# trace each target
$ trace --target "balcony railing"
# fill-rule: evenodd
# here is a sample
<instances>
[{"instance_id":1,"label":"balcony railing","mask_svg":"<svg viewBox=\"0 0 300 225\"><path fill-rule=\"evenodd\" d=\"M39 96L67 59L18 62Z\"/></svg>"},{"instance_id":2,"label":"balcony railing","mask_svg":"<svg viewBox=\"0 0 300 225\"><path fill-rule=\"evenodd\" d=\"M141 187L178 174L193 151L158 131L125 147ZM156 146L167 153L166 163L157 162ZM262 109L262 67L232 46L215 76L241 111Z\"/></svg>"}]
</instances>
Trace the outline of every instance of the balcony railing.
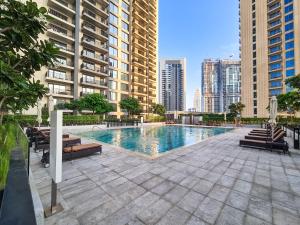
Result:
<instances>
[{"instance_id":1,"label":"balcony railing","mask_svg":"<svg viewBox=\"0 0 300 225\"><path fill-rule=\"evenodd\" d=\"M69 90L63 90L57 89L53 89L51 90L50 88L49 93L49 94L53 94L66 95L73 95L71 91Z\"/></svg>"},{"instance_id":2,"label":"balcony railing","mask_svg":"<svg viewBox=\"0 0 300 225\"><path fill-rule=\"evenodd\" d=\"M81 78L81 83L85 83L90 84L101 86L107 86L107 82L99 80L92 80L84 78Z\"/></svg>"}]
</instances>

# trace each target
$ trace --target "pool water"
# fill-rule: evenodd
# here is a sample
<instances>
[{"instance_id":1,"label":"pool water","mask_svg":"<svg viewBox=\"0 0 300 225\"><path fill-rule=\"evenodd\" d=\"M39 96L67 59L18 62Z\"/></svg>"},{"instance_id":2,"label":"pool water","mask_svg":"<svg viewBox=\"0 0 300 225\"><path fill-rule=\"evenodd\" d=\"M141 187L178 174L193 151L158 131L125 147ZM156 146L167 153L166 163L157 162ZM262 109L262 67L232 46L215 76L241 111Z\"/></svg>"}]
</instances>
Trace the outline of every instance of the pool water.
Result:
<instances>
[{"instance_id":1,"label":"pool water","mask_svg":"<svg viewBox=\"0 0 300 225\"><path fill-rule=\"evenodd\" d=\"M227 128L204 128L185 126L145 126L143 127L131 128L111 129L89 132L83 134L83 136L102 142L124 148L130 151L145 154L151 156L155 156L172 150L181 147L194 144L203 140L209 137L227 132L231 130Z\"/></svg>"}]
</instances>

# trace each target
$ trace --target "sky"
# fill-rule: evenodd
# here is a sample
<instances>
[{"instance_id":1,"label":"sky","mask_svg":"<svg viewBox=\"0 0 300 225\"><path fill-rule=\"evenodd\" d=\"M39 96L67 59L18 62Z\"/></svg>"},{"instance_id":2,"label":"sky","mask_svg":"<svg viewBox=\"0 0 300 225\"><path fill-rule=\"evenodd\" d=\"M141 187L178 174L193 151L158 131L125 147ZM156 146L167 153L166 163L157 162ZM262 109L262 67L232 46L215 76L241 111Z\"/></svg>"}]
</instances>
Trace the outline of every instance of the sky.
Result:
<instances>
[{"instance_id":1,"label":"sky","mask_svg":"<svg viewBox=\"0 0 300 225\"><path fill-rule=\"evenodd\" d=\"M187 92L186 96L187 104L187 109L193 107L193 99L196 88L201 88L201 64L204 59L209 58L223 58L228 59L232 54L236 60L239 56L239 45L238 0L159 0L159 58L181 58L185 57L187 61Z\"/></svg>"}]
</instances>

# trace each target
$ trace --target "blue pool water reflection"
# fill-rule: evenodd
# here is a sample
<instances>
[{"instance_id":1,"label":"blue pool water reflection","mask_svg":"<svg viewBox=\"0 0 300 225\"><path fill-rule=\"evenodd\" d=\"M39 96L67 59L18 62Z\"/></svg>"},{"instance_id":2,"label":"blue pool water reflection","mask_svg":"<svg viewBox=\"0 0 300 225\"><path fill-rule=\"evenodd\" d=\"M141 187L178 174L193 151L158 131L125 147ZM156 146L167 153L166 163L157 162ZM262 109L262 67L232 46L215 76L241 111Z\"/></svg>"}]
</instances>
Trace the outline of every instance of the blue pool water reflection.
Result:
<instances>
[{"instance_id":1,"label":"blue pool water reflection","mask_svg":"<svg viewBox=\"0 0 300 225\"><path fill-rule=\"evenodd\" d=\"M103 130L84 133L83 136L89 137L98 141L113 145L124 148L131 151L146 154L152 156L156 156L160 154L171 150L180 147L194 144L209 137L227 132L231 130L226 128L204 128L184 126L147 126L143 127L131 128L113 129Z\"/></svg>"}]
</instances>

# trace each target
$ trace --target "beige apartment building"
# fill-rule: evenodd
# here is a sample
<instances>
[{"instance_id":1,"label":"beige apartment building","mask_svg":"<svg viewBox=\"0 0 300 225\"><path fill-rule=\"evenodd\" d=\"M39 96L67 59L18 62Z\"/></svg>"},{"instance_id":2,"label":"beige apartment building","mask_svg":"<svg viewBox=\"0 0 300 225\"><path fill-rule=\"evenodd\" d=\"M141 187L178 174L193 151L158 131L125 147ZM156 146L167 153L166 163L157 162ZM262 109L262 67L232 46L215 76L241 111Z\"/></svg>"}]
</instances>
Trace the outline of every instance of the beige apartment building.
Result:
<instances>
[{"instance_id":1,"label":"beige apartment building","mask_svg":"<svg viewBox=\"0 0 300 225\"><path fill-rule=\"evenodd\" d=\"M241 70L242 76L241 80L242 90L242 101L246 106L243 113L244 117L268 117L269 114L266 108L268 107L270 97L290 91L289 87L285 85L285 79L291 77L300 73L300 0L240 0L240 32L241 54Z\"/></svg>"},{"instance_id":2,"label":"beige apartment building","mask_svg":"<svg viewBox=\"0 0 300 225\"><path fill-rule=\"evenodd\" d=\"M132 96L140 100L144 113L148 113L150 105L156 101L156 88L158 65L158 0L37 0L39 5L47 7L49 13L53 18L49 24L47 32L41 38L51 40L60 50L58 62L55 68L44 69L36 74L36 79L40 80L49 88L49 92L43 100L43 104L47 104L50 93L54 98L55 104L68 102L90 93L103 93L116 108L112 115L121 116L122 114L118 104L121 99Z\"/></svg>"}]
</instances>

